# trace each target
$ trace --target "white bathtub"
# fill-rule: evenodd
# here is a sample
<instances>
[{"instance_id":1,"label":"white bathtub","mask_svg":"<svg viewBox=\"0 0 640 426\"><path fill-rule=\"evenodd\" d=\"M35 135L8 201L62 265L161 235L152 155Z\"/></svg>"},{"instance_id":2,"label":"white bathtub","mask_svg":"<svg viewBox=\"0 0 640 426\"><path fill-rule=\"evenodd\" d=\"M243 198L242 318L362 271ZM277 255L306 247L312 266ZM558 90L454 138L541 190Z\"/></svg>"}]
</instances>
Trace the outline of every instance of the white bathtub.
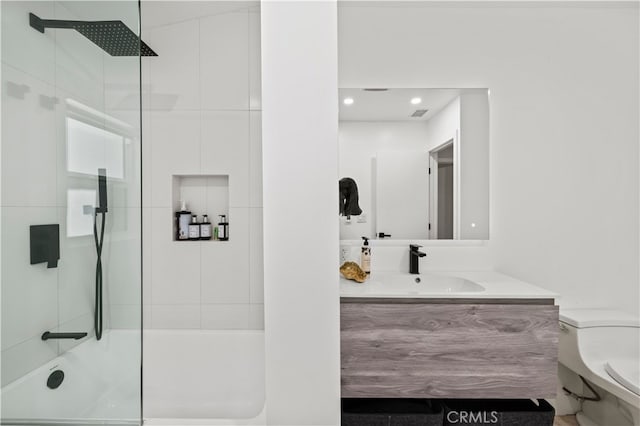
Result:
<instances>
[{"instance_id":1,"label":"white bathtub","mask_svg":"<svg viewBox=\"0 0 640 426\"><path fill-rule=\"evenodd\" d=\"M143 334L144 344L143 381L143 416L146 424L157 425L256 425L265 424L265 376L264 331L250 330L219 331L199 330L145 330Z\"/></svg>"},{"instance_id":2,"label":"white bathtub","mask_svg":"<svg viewBox=\"0 0 640 426\"><path fill-rule=\"evenodd\" d=\"M28 374L2 388L2 416L3 424L91 424L100 423L113 425L120 424L139 424L140 414L140 331L106 330L100 342L92 337L67 352ZM61 385L56 389L49 389L46 385L50 373L55 370L62 370L65 376Z\"/></svg>"},{"instance_id":3,"label":"white bathtub","mask_svg":"<svg viewBox=\"0 0 640 426\"><path fill-rule=\"evenodd\" d=\"M144 330L143 415L147 425L265 425L264 403L265 399L264 331L148 330ZM32 372L2 388L2 419L4 424L140 424L140 331L107 330L99 342L91 338ZM63 382L55 391L46 386L47 379L53 370L61 370L66 374Z\"/></svg>"}]
</instances>

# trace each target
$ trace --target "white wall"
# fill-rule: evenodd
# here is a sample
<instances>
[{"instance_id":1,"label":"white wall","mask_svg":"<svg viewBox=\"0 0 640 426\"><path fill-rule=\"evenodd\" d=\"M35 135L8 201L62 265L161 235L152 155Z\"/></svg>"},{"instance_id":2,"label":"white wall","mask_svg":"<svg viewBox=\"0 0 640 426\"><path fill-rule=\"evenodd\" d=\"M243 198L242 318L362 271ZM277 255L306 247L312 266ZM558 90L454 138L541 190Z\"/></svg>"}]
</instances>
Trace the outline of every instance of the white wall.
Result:
<instances>
[{"instance_id":1,"label":"white wall","mask_svg":"<svg viewBox=\"0 0 640 426\"><path fill-rule=\"evenodd\" d=\"M431 142L430 143L430 148L434 148L444 143L448 142L455 137L460 128L461 122L461 97L456 97L437 114L426 122L426 126L427 136Z\"/></svg>"},{"instance_id":2,"label":"white wall","mask_svg":"<svg viewBox=\"0 0 640 426\"><path fill-rule=\"evenodd\" d=\"M448 241L444 242L439 240L411 240L424 246L421 250L428 255L419 259L419 271L471 271L492 270L492 261L486 241ZM394 272L409 273L409 241L405 240L400 245L397 241L387 240L375 240L370 242L371 252L371 273L390 271ZM352 241L342 241L340 249L345 252L346 260L360 263L361 257L361 243Z\"/></svg>"},{"instance_id":3,"label":"white wall","mask_svg":"<svg viewBox=\"0 0 640 426\"><path fill-rule=\"evenodd\" d=\"M205 7L189 19L176 21L168 11L181 9L180 2L144 1L142 5L143 40L158 53L159 57L143 58L144 175L144 252L145 257L144 292L145 327L167 329L263 329L262 214L262 178L260 80L260 12L246 3L207 14ZM192 185L181 193L193 214L207 214L214 225L218 223L218 215L228 213L230 241L173 241L173 213L180 208L178 197L172 198L172 175L229 175L228 205L224 211L205 211L212 206L226 205L227 201L211 200L218 192L208 188L204 178L191 180ZM144 16L161 18L166 24L149 27ZM186 5L192 9L198 6L197 2Z\"/></svg>"},{"instance_id":4,"label":"white wall","mask_svg":"<svg viewBox=\"0 0 640 426\"><path fill-rule=\"evenodd\" d=\"M486 87L490 88L491 128L491 233L490 247L497 269L563 294L562 306L605 305L639 313L638 188L638 88L638 5L593 3L580 3L508 5L491 3L438 6L406 4L396 7L353 5L339 8L340 56L340 87ZM603 162L602 150L617 153Z\"/></svg>"},{"instance_id":5,"label":"white wall","mask_svg":"<svg viewBox=\"0 0 640 426\"><path fill-rule=\"evenodd\" d=\"M96 254L90 227L86 236L67 236L68 212L81 213L82 207L68 203L68 191L97 189L96 176L78 174L68 169L69 145L66 118L79 115L100 127L108 121L120 120L119 128L125 129L131 140L123 149L124 180L109 180L109 212L107 216L103 254L104 280L104 329L128 323L128 327L139 326L140 306L140 178L139 112L134 108L126 112L118 108L119 95L138 92L139 61L135 57L114 59L76 31L47 29L43 35L28 25L28 13L32 12L43 18L87 20L111 19L115 15L136 31L138 10L136 2L116 2L105 8L88 7L80 2L19 2L3 1L2 6L2 263L2 385L20 377L79 343L54 340L43 342L40 337L44 331L83 331L93 335ZM60 261L56 269L47 269L45 264L29 265L29 225L60 224ZM132 357L139 356L139 348L130 348ZM70 101L85 108L70 107ZM98 154L96 161L105 161ZM34 410L39 402L34 400Z\"/></svg>"},{"instance_id":6,"label":"white wall","mask_svg":"<svg viewBox=\"0 0 640 426\"><path fill-rule=\"evenodd\" d=\"M317 2L266 2L262 4L263 148L264 183L265 315L267 409L268 425L338 425L340 405L339 316L337 193L338 167L337 25L336 1Z\"/></svg>"}]
</instances>

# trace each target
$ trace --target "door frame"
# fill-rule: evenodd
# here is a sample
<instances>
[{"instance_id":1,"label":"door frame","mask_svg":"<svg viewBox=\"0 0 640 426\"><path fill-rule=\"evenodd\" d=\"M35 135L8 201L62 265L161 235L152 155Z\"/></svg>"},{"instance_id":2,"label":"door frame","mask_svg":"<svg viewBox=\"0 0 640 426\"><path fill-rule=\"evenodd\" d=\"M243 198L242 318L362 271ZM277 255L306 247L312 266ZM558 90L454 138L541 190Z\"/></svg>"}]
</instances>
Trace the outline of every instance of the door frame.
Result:
<instances>
[{"instance_id":1,"label":"door frame","mask_svg":"<svg viewBox=\"0 0 640 426\"><path fill-rule=\"evenodd\" d=\"M430 227L429 234L429 239L438 239L438 174L439 152L452 146L453 150L453 239L458 239L460 220L459 208L460 204L460 192L459 188L460 178L460 160L459 137L459 130L456 130L454 135L453 135L437 146L429 151L429 221Z\"/></svg>"}]
</instances>

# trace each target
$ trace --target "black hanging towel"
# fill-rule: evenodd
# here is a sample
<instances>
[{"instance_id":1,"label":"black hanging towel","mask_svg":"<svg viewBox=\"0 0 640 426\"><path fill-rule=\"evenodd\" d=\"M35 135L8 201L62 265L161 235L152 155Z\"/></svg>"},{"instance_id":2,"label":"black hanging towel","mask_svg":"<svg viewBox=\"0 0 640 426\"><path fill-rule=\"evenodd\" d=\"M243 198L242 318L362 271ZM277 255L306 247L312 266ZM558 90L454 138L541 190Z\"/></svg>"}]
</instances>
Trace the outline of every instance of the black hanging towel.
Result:
<instances>
[{"instance_id":1,"label":"black hanging towel","mask_svg":"<svg viewBox=\"0 0 640 426\"><path fill-rule=\"evenodd\" d=\"M340 210L340 214L347 217L360 215L362 211L358 204L358 190L356 182L352 178L346 177L339 180L339 190L340 202L339 206Z\"/></svg>"}]
</instances>

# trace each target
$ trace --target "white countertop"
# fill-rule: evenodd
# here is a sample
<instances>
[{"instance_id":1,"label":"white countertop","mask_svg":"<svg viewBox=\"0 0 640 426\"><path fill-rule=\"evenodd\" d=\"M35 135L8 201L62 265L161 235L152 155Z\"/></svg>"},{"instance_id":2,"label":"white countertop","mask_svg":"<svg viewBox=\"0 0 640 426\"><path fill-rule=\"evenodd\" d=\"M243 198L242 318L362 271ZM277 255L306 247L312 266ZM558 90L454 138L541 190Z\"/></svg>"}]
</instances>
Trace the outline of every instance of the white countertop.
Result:
<instances>
[{"instance_id":1,"label":"white countertop","mask_svg":"<svg viewBox=\"0 0 640 426\"><path fill-rule=\"evenodd\" d=\"M363 284L340 277L340 298L426 298L494 299L498 298L511 299L557 299L559 295L543 288L533 285L494 271L429 271L415 276L407 273L381 272L373 272ZM416 278L420 279L419 283L414 282ZM478 287L472 283L479 284L482 288Z\"/></svg>"}]
</instances>

